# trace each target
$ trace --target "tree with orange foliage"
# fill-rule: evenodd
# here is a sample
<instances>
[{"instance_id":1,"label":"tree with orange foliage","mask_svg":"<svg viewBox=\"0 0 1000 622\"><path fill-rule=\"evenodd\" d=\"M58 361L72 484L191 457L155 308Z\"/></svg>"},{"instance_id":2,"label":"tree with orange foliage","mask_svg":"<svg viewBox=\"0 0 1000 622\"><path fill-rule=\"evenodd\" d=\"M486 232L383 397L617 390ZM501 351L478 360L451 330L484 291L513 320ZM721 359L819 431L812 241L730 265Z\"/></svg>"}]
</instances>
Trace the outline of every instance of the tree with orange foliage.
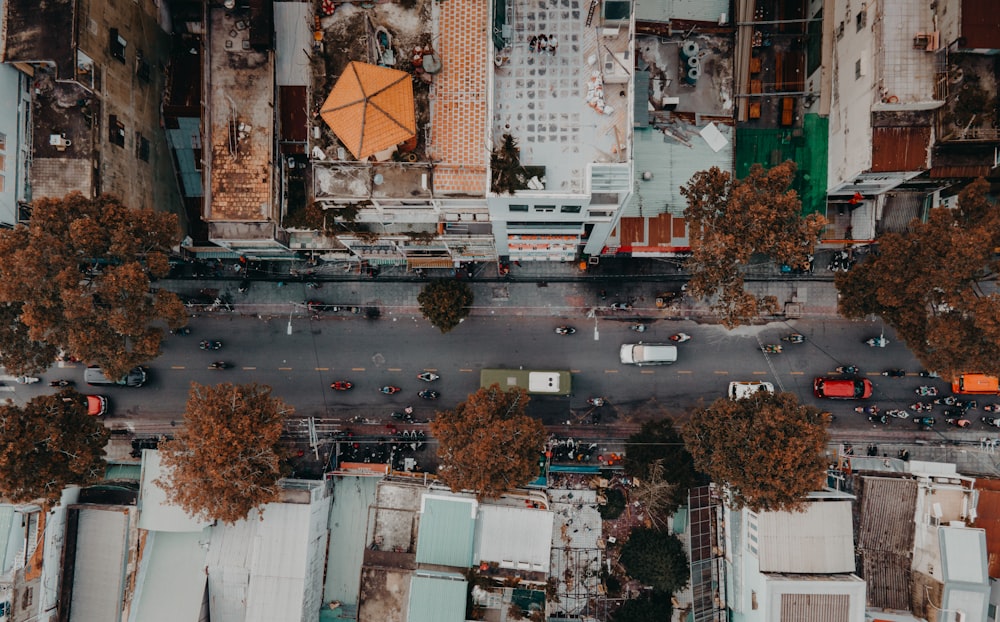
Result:
<instances>
[{"instance_id":1,"label":"tree with orange foliage","mask_svg":"<svg viewBox=\"0 0 1000 622\"><path fill-rule=\"evenodd\" d=\"M948 377L956 373L971 371L1000 375L1000 298L995 283L1000 267L995 251L1000 245L1000 207L988 199L988 182L979 178L960 193L957 209L933 208L926 223L913 221L906 232L883 234L878 241L877 252L848 272L837 274L836 284L840 294L839 311L845 317L857 320L876 314L889 324L926 368Z\"/></svg>"},{"instance_id":2,"label":"tree with orange foliage","mask_svg":"<svg viewBox=\"0 0 1000 622\"><path fill-rule=\"evenodd\" d=\"M103 478L105 470L105 449L110 433L99 419L88 415L85 398L71 389L52 395L44 395L33 398L25 406L8 405L0 406L0 490L7 499L16 503L23 503L41 499L55 503L67 485L89 485Z\"/></svg>"},{"instance_id":3,"label":"tree with orange foliage","mask_svg":"<svg viewBox=\"0 0 1000 622\"><path fill-rule=\"evenodd\" d=\"M468 490L475 491L478 498L495 498L507 491L532 481L539 474L539 461L545 442L545 432L541 422L524 414L529 400L526 392L518 387L504 392L497 383L470 395L453 410L438 412L431 426L431 432L438 442L439 476L453 491Z\"/></svg>"},{"instance_id":4,"label":"tree with orange foliage","mask_svg":"<svg viewBox=\"0 0 1000 622\"><path fill-rule=\"evenodd\" d=\"M809 493L818 490L823 484L827 462L823 453L827 443L828 416L813 407L800 404L792 393L758 394L751 398L735 400L720 398L707 407L695 411L683 430L683 436L696 468L718 483L726 485L733 506L739 508L745 506L754 511L795 510Z\"/></svg>"},{"instance_id":5,"label":"tree with orange foliage","mask_svg":"<svg viewBox=\"0 0 1000 622\"><path fill-rule=\"evenodd\" d=\"M237 385L227 383L207 387L193 382L184 417L184 426L174 440L160 445L161 461L168 473L160 483L167 492L168 498L196 518L232 523L245 518L254 510L269 502L277 500L280 492L278 481L282 477L284 454L279 444L284 418L295 411L281 400L271 396L271 388L255 384Z\"/></svg>"},{"instance_id":6,"label":"tree with orange foliage","mask_svg":"<svg viewBox=\"0 0 1000 622\"><path fill-rule=\"evenodd\" d=\"M692 274L687 291L694 297L715 298L712 307L727 327L732 328L765 314L777 312L777 300L772 296L758 297L745 290L743 272L755 258L764 256L778 263L797 267L806 265L827 219L818 214L801 215L801 203L795 191L789 189L797 168L793 162L788 161L766 170L755 163L746 178L738 180L730 173L716 167L695 174L680 191L689 203L683 214L689 225L692 254L686 263Z\"/></svg>"},{"instance_id":7,"label":"tree with orange foliage","mask_svg":"<svg viewBox=\"0 0 1000 622\"><path fill-rule=\"evenodd\" d=\"M150 291L151 278L163 277L169 272L168 251L178 240L177 216L148 210L130 210L108 195L91 200L76 192L61 199L44 199L34 202L30 222L10 230L0 230L0 254L5 260L0 267L0 304L7 305L6 313L0 313L0 345L4 346L3 362L12 373L39 372L52 363L56 348L87 362L100 365L110 377L116 377L158 355L163 331L152 323L164 320L173 329L186 324L185 307L172 292ZM43 343L47 346L30 355L20 349Z\"/></svg>"}]
</instances>

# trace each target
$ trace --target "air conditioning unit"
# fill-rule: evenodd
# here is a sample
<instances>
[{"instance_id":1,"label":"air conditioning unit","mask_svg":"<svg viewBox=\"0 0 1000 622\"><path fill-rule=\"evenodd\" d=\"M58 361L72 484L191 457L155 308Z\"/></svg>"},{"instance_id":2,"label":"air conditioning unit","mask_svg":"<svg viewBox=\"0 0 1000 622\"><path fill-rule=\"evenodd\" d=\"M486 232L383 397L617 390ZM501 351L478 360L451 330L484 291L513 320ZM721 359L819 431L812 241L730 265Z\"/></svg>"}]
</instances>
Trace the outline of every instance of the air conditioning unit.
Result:
<instances>
[{"instance_id":1,"label":"air conditioning unit","mask_svg":"<svg viewBox=\"0 0 1000 622\"><path fill-rule=\"evenodd\" d=\"M933 32L925 33L917 33L913 39L913 49L917 49L929 52L934 52L939 48L940 42L940 34L937 30Z\"/></svg>"}]
</instances>

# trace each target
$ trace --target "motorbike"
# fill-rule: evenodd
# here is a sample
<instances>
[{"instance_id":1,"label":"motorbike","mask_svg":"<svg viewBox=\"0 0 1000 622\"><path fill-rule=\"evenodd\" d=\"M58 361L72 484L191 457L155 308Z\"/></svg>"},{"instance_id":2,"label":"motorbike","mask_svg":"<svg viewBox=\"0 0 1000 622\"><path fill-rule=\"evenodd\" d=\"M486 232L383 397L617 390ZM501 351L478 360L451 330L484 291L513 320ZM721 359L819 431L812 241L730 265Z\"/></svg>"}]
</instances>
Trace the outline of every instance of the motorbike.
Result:
<instances>
[{"instance_id":1,"label":"motorbike","mask_svg":"<svg viewBox=\"0 0 1000 622\"><path fill-rule=\"evenodd\" d=\"M915 394L922 397L933 397L938 395L938 391L936 387L923 385L915 389Z\"/></svg>"},{"instance_id":2,"label":"motorbike","mask_svg":"<svg viewBox=\"0 0 1000 622\"><path fill-rule=\"evenodd\" d=\"M963 418L947 418L945 423L961 428L967 428L971 425L971 421Z\"/></svg>"},{"instance_id":3,"label":"motorbike","mask_svg":"<svg viewBox=\"0 0 1000 622\"><path fill-rule=\"evenodd\" d=\"M331 389L338 391L345 391L349 390L353 388L353 383L346 381L336 381L330 384Z\"/></svg>"},{"instance_id":4,"label":"motorbike","mask_svg":"<svg viewBox=\"0 0 1000 622\"><path fill-rule=\"evenodd\" d=\"M953 406L961 409L963 412L968 410L978 408L978 402L974 400L961 400L953 396L946 396L946 397L933 400L935 404L947 406Z\"/></svg>"},{"instance_id":5,"label":"motorbike","mask_svg":"<svg viewBox=\"0 0 1000 622\"><path fill-rule=\"evenodd\" d=\"M432 382L439 379L440 377L439 375L429 372L424 372L417 375L417 379L427 382Z\"/></svg>"},{"instance_id":6,"label":"motorbike","mask_svg":"<svg viewBox=\"0 0 1000 622\"><path fill-rule=\"evenodd\" d=\"M63 380L58 380L50 381L49 384L50 387L71 387L75 385L75 381L62 379Z\"/></svg>"},{"instance_id":7,"label":"motorbike","mask_svg":"<svg viewBox=\"0 0 1000 622\"><path fill-rule=\"evenodd\" d=\"M14 380L18 384L32 384L36 383L40 381L40 379L36 377L24 376L19 376Z\"/></svg>"},{"instance_id":8,"label":"motorbike","mask_svg":"<svg viewBox=\"0 0 1000 622\"><path fill-rule=\"evenodd\" d=\"M940 375L936 372L923 370L918 373L919 377L934 378L940 378Z\"/></svg>"},{"instance_id":9,"label":"motorbike","mask_svg":"<svg viewBox=\"0 0 1000 622\"><path fill-rule=\"evenodd\" d=\"M407 407L401 412L392 412L391 415L392 418L408 422L413 422L413 407Z\"/></svg>"},{"instance_id":10,"label":"motorbike","mask_svg":"<svg viewBox=\"0 0 1000 622\"><path fill-rule=\"evenodd\" d=\"M867 418L869 422L880 424L888 424L888 417L885 415L871 415Z\"/></svg>"},{"instance_id":11,"label":"motorbike","mask_svg":"<svg viewBox=\"0 0 1000 622\"><path fill-rule=\"evenodd\" d=\"M425 390L418 392L418 396L423 399L430 400L434 400L439 398L440 394L439 392L432 390Z\"/></svg>"},{"instance_id":12,"label":"motorbike","mask_svg":"<svg viewBox=\"0 0 1000 622\"><path fill-rule=\"evenodd\" d=\"M987 425L1000 428L1000 417L982 417L981 422Z\"/></svg>"},{"instance_id":13,"label":"motorbike","mask_svg":"<svg viewBox=\"0 0 1000 622\"><path fill-rule=\"evenodd\" d=\"M784 341L789 342L795 344L799 344L804 342L804 336L797 333L793 333L781 338Z\"/></svg>"},{"instance_id":14,"label":"motorbike","mask_svg":"<svg viewBox=\"0 0 1000 622\"><path fill-rule=\"evenodd\" d=\"M991 412L1000 413L1000 404L985 404L982 409L987 412Z\"/></svg>"},{"instance_id":15,"label":"motorbike","mask_svg":"<svg viewBox=\"0 0 1000 622\"><path fill-rule=\"evenodd\" d=\"M854 407L855 412L862 414L872 415L876 415L880 413L879 407L875 404L870 405Z\"/></svg>"},{"instance_id":16,"label":"motorbike","mask_svg":"<svg viewBox=\"0 0 1000 622\"><path fill-rule=\"evenodd\" d=\"M233 366L229 363L224 361L215 361L209 365L209 369L216 370L223 370L228 369Z\"/></svg>"},{"instance_id":17,"label":"motorbike","mask_svg":"<svg viewBox=\"0 0 1000 622\"><path fill-rule=\"evenodd\" d=\"M635 324L630 326L630 329L636 332L642 333L646 331L647 329L646 325L639 323L640 324Z\"/></svg>"},{"instance_id":18,"label":"motorbike","mask_svg":"<svg viewBox=\"0 0 1000 622\"><path fill-rule=\"evenodd\" d=\"M893 418L904 419L909 418L909 414L906 410L898 409L892 409L885 411L886 415Z\"/></svg>"},{"instance_id":19,"label":"motorbike","mask_svg":"<svg viewBox=\"0 0 1000 622\"><path fill-rule=\"evenodd\" d=\"M684 333L678 333L669 337L670 340L674 342L679 343L685 342L691 339L691 336Z\"/></svg>"},{"instance_id":20,"label":"motorbike","mask_svg":"<svg viewBox=\"0 0 1000 622\"><path fill-rule=\"evenodd\" d=\"M221 349L223 345L221 341L211 340L202 340L199 345L200 349L205 350L217 350Z\"/></svg>"},{"instance_id":21,"label":"motorbike","mask_svg":"<svg viewBox=\"0 0 1000 622\"><path fill-rule=\"evenodd\" d=\"M888 369L881 372L881 376L892 377L905 377L906 371L902 369Z\"/></svg>"},{"instance_id":22,"label":"motorbike","mask_svg":"<svg viewBox=\"0 0 1000 622\"><path fill-rule=\"evenodd\" d=\"M846 366L839 366L834 370L840 374L849 375L855 375L859 373L859 367L852 365L848 365Z\"/></svg>"},{"instance_id":23,"label":"motorbike","mask_svg":"<svg viewBox=\"0 0 1000 622\"><path fill-rule=\"evenodd\" d=\"M624 311L633 309L631 303L618 302L610 304L610 309L613 311Z\"/></svg>"},{"instance_id":24,"label":"motorbike","mask_svg":"<svg viewBox=\"0 0 1000 622\"><path fill-rule=\"evenodd\" d=\"M558 335L571 335L575 333L576 329L570 326L560 326L555 329L555 333Z\"/></svg>"},{"instance_id":25,"label":"motorbike","mask_svg":"<svg viewBox=\"0 0 1000 622\"><path fill-rule=\"evenodd\" d=\"M191 333L191 329L187 326L176 329L170 329L170 334L182 336L188 335Z\"/></svg>"},{"instance_id":26,"label":"motorbike","mask_svg":"<svg viewBox=\"0 0 1000 622\"><path fill-rule=\"evenodd\" d=\"M782 346L774 344L766 344L761 347L761 351L767 354L780 354L782 351Z\"/></svg>"},{"instance_id":27,"label":"motorbike","mask_svg":"<svg viewBox=\"0 0 1000 622\"><path fill-rule=\"evenodd\" d=\"M916 412L929 412L933 410L933 404L925 402L917 402L910 405L910 409Z\"/></svg>"},{"instance_id":28,"label":"motorbike","mask_svg":"<svg viewBox=\"0 0 1000 622\"><path fill-rule=\"evenodd\" d=\"M927 427L931 427L935 425L936 421L933 417L926 416L922 417L916 417L912 419L913 423L920 426Z\"/></svg>"},{"instance_id":29,"label":"motorbike","mask_svg":"<svg viewBox=\"0 0 1000 622\"><path fill-rule=\"evenodd\" d=\"M388 395L394 394L402 390L401 388L394 386L390 385L386 385L378 389L380 393Z\"/></svg>"},{"instance_id":30,"label":"motorbike","mask_svg":"<svg viewBox=\"0 0 1000 622\"><path fill-rule=\"evenodd\" d=\"M871 347L885 348L889 344L889 340L883 336L873 337L864 341L866 344Z\"/></svg>"},{"instance_id":31,"label":"motorbike","mask_svg":"<svg viewBox=\"0 0 1000 622\"><path fill-rule=\"evenodd\" d=\"M603 397L596 397L592 398L588 398L586 403L592 406L599 407L604 406L606 402Z\"/></svg>"}]
</instances>

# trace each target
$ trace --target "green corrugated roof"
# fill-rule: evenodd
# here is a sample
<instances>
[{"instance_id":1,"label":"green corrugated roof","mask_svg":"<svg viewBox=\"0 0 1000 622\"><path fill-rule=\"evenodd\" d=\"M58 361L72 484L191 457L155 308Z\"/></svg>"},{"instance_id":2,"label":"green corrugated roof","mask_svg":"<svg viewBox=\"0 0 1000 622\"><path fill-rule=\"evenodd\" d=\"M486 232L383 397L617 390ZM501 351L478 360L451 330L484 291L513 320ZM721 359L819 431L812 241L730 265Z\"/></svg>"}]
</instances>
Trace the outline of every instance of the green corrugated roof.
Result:
<instances>
[{"instance_id":1,"label":"green corrugated roof","mask_svg":"<svg viewBox=\"0 0 1000 622\"><path fill-rule=\"evenodd\" d=\"M0 561L5 566L1 569L6 572L7 556L7 548L11 541L10 534L11 529L15 515L15 509L13 505L2 505L0 508Z\"/></svg>"},{"instance_id":2,"label":"green corrugated roof","mask_svg":"<svg viewBox=\"0 0 1000 622\"><path fill-rule=\"evenodd\" d=\"M736 176L741 179L746 177L752 164L759 163L768 168L790 159L799 167L791 187L797 191L802 202L802 215L818 212L825 215L829 132L827 119L811 113L805 115L800 135L793 128L769 129L738 128L736 138Z\"/></svg>"},{"instance_id":3,"label":"green corrugated roof","mask_svg":"<svg viewBox=\"0 0 1000 622\"><path fill-rule=\"evenodd\" d=\"M465 611L467 591L467 581L459 575L426 576L416 575L411 579L409 607L407 618L408 622L463 622L465 618Z\"/></svg>"},{"instance_id":4,"label":"green corrugated roof","mask_svg":"<svg viewBox=\"0 0 1000 622\"><path fill-rule=\"evenodd\" d=\"M116 480L123 479L139 481L141 478L141 464L138 463L134 464L108 464L106 467L105 479L110 480Z\"/></svg>"},{"instance_id":5,"label":"green corrugated roof","mask_svg":"<svg viewBox=\"0 0 1000 622\"><path fill-rule=\"evenodd\" d=\"M472 565L473 544L475 520L475 505L473 500L457 499L425 498L423 511L420 518L416 557L418 563L432 564L467 568Z\"/></svg>"}]
</instances>

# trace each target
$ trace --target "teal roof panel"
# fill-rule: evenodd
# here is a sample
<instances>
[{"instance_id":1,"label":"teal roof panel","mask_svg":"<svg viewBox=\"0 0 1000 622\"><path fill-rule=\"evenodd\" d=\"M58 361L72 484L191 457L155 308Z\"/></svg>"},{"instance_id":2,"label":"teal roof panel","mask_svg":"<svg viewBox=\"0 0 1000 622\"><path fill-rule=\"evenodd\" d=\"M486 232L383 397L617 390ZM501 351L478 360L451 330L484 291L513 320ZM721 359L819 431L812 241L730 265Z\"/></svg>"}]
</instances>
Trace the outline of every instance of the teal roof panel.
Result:
<instances>
[{"instance_id":1,"label":"teal roof panel","mask_svg":"<svg viewBox=\"0 0 1000 622\"><path fill-rule=\"evenodd\" d=\"M440 575L428 576L419 573L411 578L409 607L407 622L464 622L465 616L467 589L467 581L459 575Z\"/></svg>"},{"instance_id":2,"label":"teal roof panel","mask_svg":"<svg viewBox=\"0 0 1000 622\"><path fill-rule=\"evenodd\" d=\"M419 525L416 558L417 563L431 564L467 568L472 565L474 529L477 506L475 499L434 497L430 495L425 495Z\"/></svg>"}]
</instances>

